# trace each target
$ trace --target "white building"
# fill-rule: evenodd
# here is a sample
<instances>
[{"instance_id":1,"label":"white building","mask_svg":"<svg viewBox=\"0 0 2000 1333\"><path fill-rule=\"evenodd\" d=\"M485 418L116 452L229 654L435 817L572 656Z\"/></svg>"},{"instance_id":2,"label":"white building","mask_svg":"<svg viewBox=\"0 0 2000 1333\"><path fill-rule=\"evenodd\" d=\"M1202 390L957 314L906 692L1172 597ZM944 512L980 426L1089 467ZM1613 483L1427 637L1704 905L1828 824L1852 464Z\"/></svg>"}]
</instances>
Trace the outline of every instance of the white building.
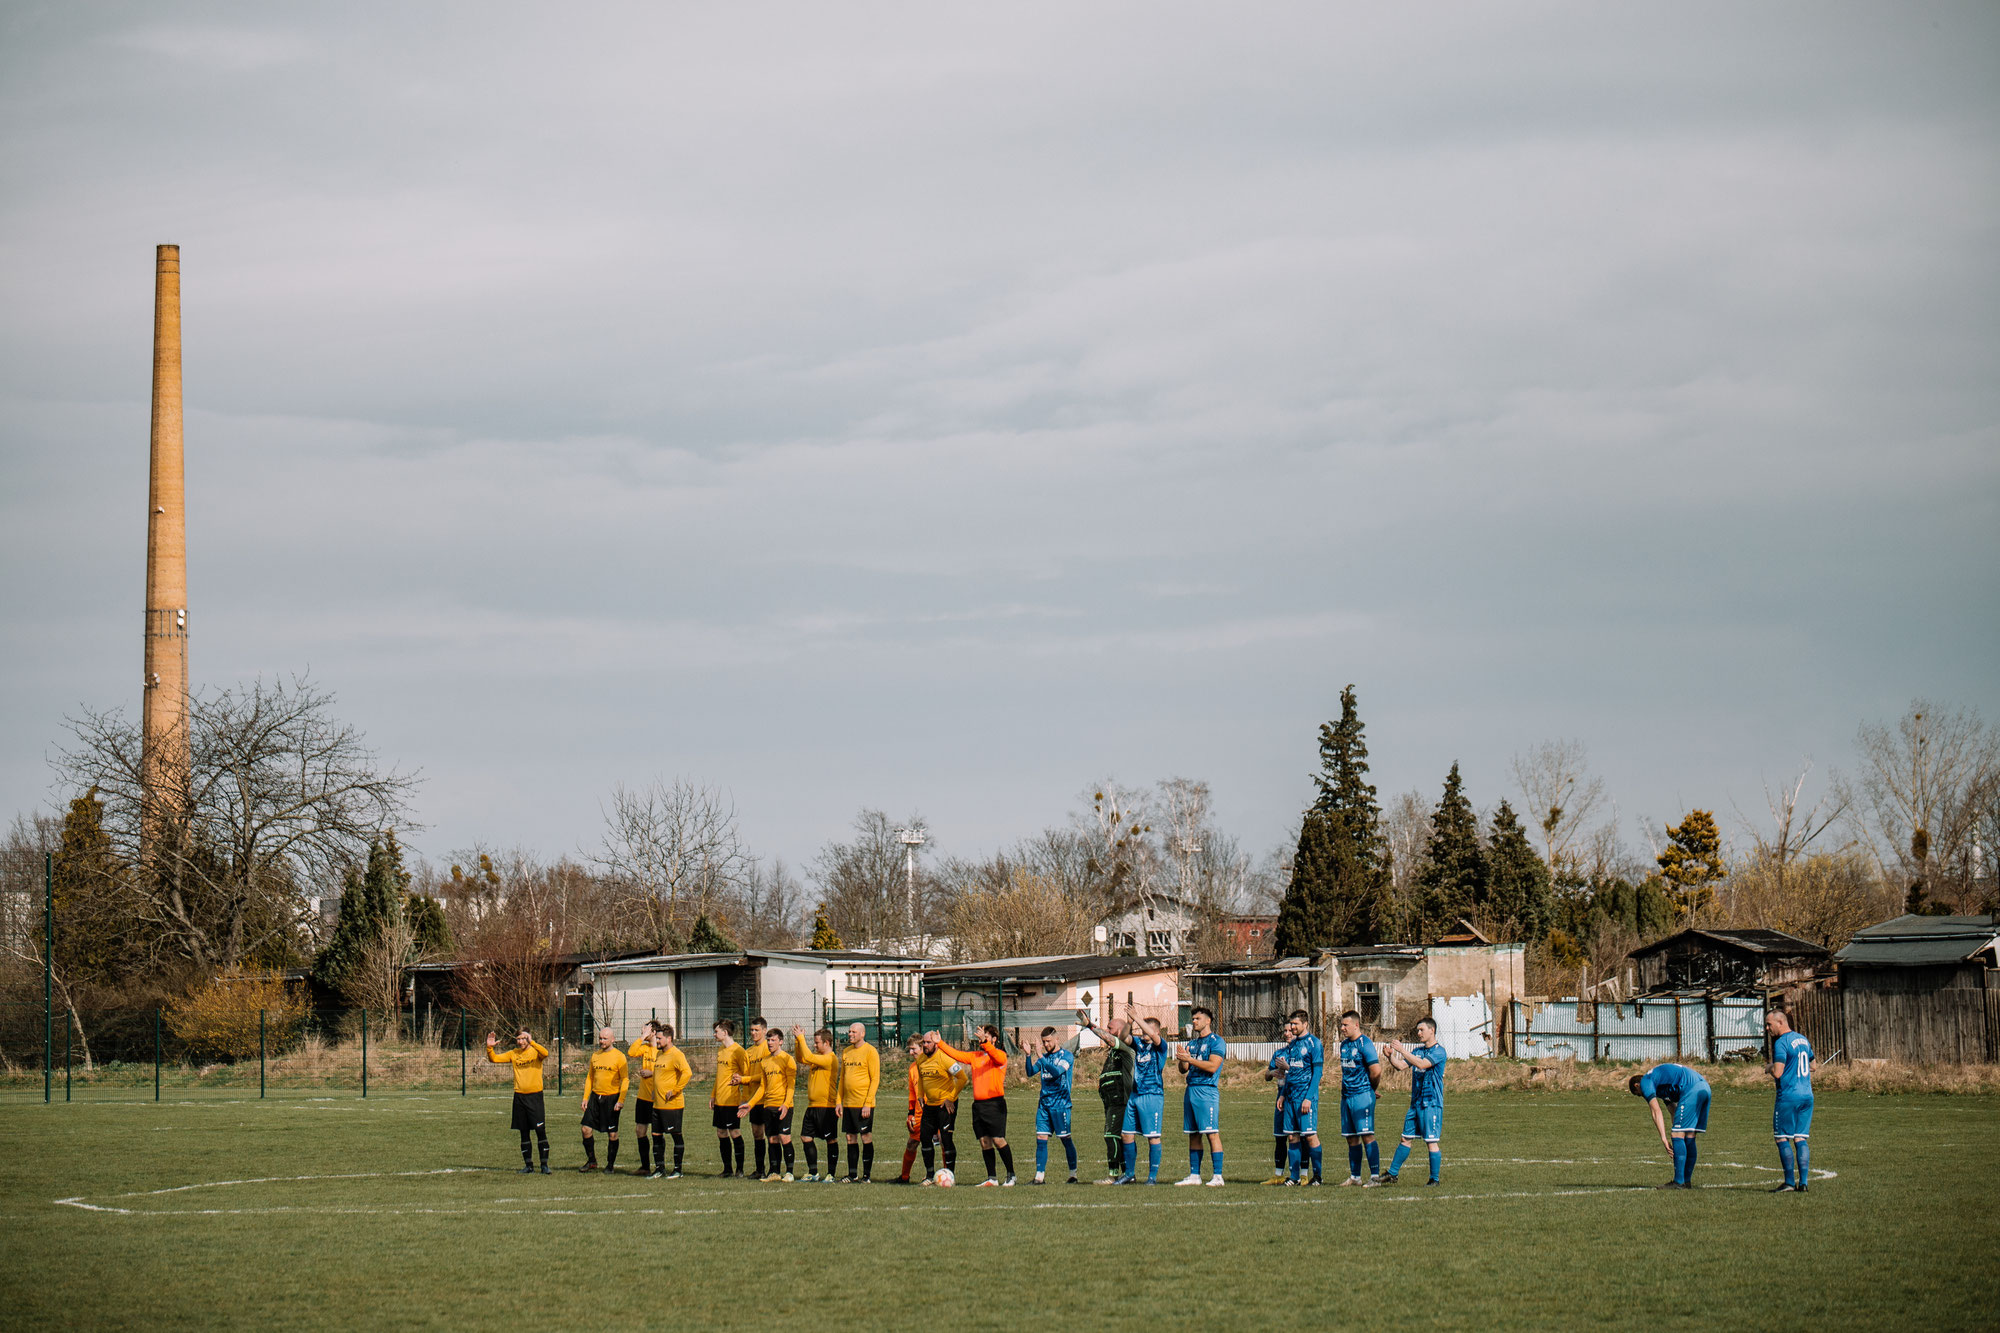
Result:
<instances>
[{"instance_id":1,"label":"white building","mask_svg":"<svg viewBox=\"0 0 2000 1333\"><path fill-rule=\"evenodd\" d=\"M810 1032L825 1023L831 1005L842 1021L873 1016L879 1005L891 1011L916 1004L926 960L851 950L748 950L725 954L654 955L585 966L582 970L596 1022L616 1029L621 1040L633 1040L649 1017L671 1025L684 1043L707 1042L718 1019L734 1020L740 1041L749 1019L760 1017L785 1030L796 1024Z\"/></svg>"}]
</instances>

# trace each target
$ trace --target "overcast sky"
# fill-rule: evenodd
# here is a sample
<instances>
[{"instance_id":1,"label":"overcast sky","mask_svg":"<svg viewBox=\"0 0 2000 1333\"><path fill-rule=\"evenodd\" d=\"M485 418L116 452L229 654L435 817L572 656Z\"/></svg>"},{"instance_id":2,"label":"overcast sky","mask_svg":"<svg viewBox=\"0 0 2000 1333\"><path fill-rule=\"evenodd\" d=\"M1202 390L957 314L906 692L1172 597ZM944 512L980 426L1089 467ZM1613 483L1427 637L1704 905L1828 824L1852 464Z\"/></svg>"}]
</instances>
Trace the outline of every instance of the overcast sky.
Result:
<instances>
[{"instance_id":1,"label":"overcast sky","mask_svg":"<svg viewBox=\"0 0 2000 1333\"><path fill-rule=\"evenodd\" d=\"M192 672L207 687L309 669L385 757L424 773L416 847L435 858L476 841L562 853L596 841L610 785L684 774L729 789L756 851L801 863L865 806L926 814L945 852L975 854L1063 818L1092 780L1208 779L1224 826L1261 852L1310 798L1317 726L1356 684L1381 792L1436 788L1455 759L1480 806L1509 794L1509 756L1557 736L1584 741L1627 823L1743 806L1802 762L1849 765L1855 728L1926 696L2000 713L2000 6L1696 3L1649 5L614 5L9 5L0 19L0 816L56 802L46 758L77 708L139 705L153 246L183 247Z\"/></svg>"}]
</instances>

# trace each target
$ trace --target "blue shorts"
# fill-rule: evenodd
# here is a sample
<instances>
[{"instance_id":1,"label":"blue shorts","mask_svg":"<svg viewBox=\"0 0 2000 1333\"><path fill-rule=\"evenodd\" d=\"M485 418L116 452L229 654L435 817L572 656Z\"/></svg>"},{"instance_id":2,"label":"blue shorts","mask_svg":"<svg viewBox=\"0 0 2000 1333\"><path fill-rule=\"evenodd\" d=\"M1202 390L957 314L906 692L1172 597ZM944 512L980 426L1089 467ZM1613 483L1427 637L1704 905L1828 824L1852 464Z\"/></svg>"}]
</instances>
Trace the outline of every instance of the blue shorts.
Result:
<instances>
[{"instance_id":1,"label":"blue shorts","mask_svg":"<svg viewBox=\"0 0 2000 1333\"><path fill-rule=\"evenodd\" d=\"M1814 1105L1813 1096L1809 1093L1802 1096L1781 1096L1777 1098L1774 1113L1774 1138L1781 1140L1801 1140L1809 1138Z\"/></svg>"},{"instance_id":2,"label":"blue shorts","mask_svg":"<svg viewBox=\"0 0 2000 1333\"><path fill-rule=\"evenodd\" d=\"M1122 1132L1131 1133L1151 1139L1160 1137L1164 1105L1164 1093L1150 1093L1133 1096L1127 1103Z\"/></svg>"},{"instance_id":3,"label":"blue shorts","mask_svg":"<svg viewBox=\"0 0 2000 1333\"><path fill-rule=\"evenodd\" d=\"M1671 1130L1677 1133L1706 1132L1711 1093L1710 1087L1702 1086L1687 1093L1673 1107Z\"/></svg>"},{"instance_id":4,"label":"blue shorts","mask_svg":"<svg viewBox=\"0 0 2000 1333\"><path fill-rule=\"evenodd\" d=\"M1043 1099L1038 1102L1035 1117L1035 1133L1039 1136L1069 1137L1071 1133L1072 1102L1063 1100Z\"/></svg>"},{"instance_id":5,"label":"blue shorts","mask_svg":"<svg viewBox=\"0 0 2000 1333\"><path fill-rule=\"evenodd\" d=\"M1407 1112L1401 1138L1408 1139L1422 1138L1426 1142L1437 1142L1441 1139L1442 1105L1412 1105Z\"/></svg>"},{"instance_id":6,"label":"blue shorts","mask_svg":"<svg viewBox=\"0 0 2000 1333\"><path fill-rule=\"evenodd\" d=\"M1283 1126L1287 1136L1317 1135L1317 1116L1319 1105L1318 1099L1311 1099L1310 1109L1303 1109L1303 1104L1309 1099L1302 1097L1296 1100L1288 1095L1281 1104Z\"/></svg>"},{"instance_id":7,"label":"blue shorts","mask_svg":"<svg viewBox=\"0 0 2000 1333\"><path fill-rule=\"evenodd\" d=\"M1186 1088L1183 1101L1184 1132L1191 1134L1219 1134L1219 1089L1213 1085L1191 1085Z\"/></svg>"},{"instance_id":8,"label":"blue shorts","mask_svg":"<svg viewBox=\"0 0 2000 1333\"><path fill-rule=\"evenodd\" d=\"M1374 1133L1375 1095L1371 1092L1363 1096L1350 1098L1343 1097L1341 1105L1341 1134L1345 1137L1369 1135Z\"/></svg>"}]
</instances>

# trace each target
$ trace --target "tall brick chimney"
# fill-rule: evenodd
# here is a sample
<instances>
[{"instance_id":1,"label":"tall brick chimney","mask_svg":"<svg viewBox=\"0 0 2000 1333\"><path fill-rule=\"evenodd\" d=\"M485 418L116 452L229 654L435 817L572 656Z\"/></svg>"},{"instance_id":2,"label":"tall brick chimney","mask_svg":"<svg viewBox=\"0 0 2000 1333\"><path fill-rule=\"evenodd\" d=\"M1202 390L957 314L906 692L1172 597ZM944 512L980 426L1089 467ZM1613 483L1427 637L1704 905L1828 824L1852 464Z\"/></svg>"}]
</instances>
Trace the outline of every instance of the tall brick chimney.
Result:
<instances>
[{"instance_id":1,"label":"tall brick chimney","mask_svg":"<svg viewBox=\"0 0 2000 1333\"><path fill-rule=\"evenodd\" d=\"M141 778L145 788L145 825L157 832L160 821L176 813L188 775L188 648L181 349L180 260L178 245L157 246L144 641Z\"/></svg>"}]
</instances>

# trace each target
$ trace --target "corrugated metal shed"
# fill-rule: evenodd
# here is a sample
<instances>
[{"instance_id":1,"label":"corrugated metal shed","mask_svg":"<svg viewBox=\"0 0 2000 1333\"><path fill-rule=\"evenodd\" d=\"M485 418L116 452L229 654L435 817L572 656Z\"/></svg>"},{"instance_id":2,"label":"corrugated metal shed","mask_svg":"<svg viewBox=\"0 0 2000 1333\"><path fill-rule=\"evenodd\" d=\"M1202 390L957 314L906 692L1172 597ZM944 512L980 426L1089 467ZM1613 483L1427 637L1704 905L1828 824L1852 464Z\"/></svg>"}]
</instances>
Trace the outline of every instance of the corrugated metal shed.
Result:
<instances>
[{"instance_id":1,"label":"corrugated metal shed","mask_svg":"<svg viewBox=\"0 0 2000 1333\"><path fill-rule=\"evenodd\" d=\"M2000 944L2000 929L1993 916L1948 916L1936 917L1905 915L1857 932L1851 943L1834 956L1844 966L1926 967L1966 962L1986 953L1988 966L1995 962L1994 952Z\"/></svg>"}]
</instances>

